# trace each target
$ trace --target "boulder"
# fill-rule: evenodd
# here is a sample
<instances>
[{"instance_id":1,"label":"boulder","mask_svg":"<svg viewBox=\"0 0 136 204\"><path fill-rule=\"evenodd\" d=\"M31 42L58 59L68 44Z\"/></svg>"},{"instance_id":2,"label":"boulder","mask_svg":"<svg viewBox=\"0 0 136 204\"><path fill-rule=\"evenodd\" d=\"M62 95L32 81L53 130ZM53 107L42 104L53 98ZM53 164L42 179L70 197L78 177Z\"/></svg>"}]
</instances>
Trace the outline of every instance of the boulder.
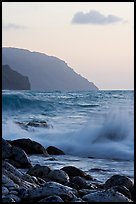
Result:
<instances>
[{"instance_id":1,"label":"boulder","mask_svg":"<svg viewBox=\"0 0 136 204\"><path fill-rule=\"evenodd\" d=\"M7 195L9 192L8 188L3 186L2 187L2 195Z\"/></svg>"},{"instance_id":2,"label":"boulder","mask_svg":"<svg viewBox=\"0 0 136 204\"><path fill-rule=\"evenodd\" d=\"M7 140L2 139L2 159L8 159L10 163L10 160L12 164L13 163L15 167L20 168L20 167L27 168L31 167L32 166L30 161L27 155L24 150L23 150L20 148L13 146L6 141Z\"/></svg>"},{"instance_id":3,"label":"boulder","mask_svg":"<svg viewBox=\"0 0 136 204\"><path fill-rule=\"evenodd\" d=\"M22 181L21 182L21 178L20 178L11 172L6 170L3 171L3 172L6 176L7 174L7 177L13 181L15 183L19 185L21 185Z\"/></svg>"},{"instance_id":4,"label":"boulder","mask_svg":"<svg viewBox=\"0 0 136 204\"><path fill-rule=\"evenodd\" d=\"M76 195L77 191L71 188L55 182L48 182L46 183L42 186L38 188L34 188L30 189L27 191L26 192L24 196L24 201L29 201L27 202L32 201L30 202L34 201L37 201L42 199L46 197L48 197L54 195L59 196L65 201L72 201L75 197L75 193Z\"/></svg>"},{"instance_id":5,"label":"boulder","mask_svg":"<svg viewBox=\"0 0 136 204\"><path fill-rule=\"evenodd\" d=\"M18 147L22 148L27 154L44 154L44 156L48 156L48 154L46 150L42 145L37 142L34 141L30 139L25 139L25 138L23 139L19 139L11 141L10 140L10 144L15 146Z\"/></svg>"},{"instance_id":6,"label":"boulder","mask_svg":"<svg viewBox=\"0 0 136 204\"><path fill-rule=\"evenodd\" d=\"M78 192L80 197L82 197L88 194L92 193L97 192L97 190L87 189L80 189Z\"/></svg>"},{"instance_id":7,"label":"boulder","mask_svg":"<svg viewBox=\"0 0 136 204\"><path fill-rule=\"evenodd\" d=\"M37 202L48 202L48 203L52 202L56 203L54 202L64 202L59 196L53 195L55 196L50 196L39 201Z\"/></svg>"},{"instance_id":8,"label":"boulder","mask_svg":"<svg viewBox=\"0 0 136 204\"><path fill-rule=\"evenodd\" d=\"M86 195L82 197L82 199L88 202L132 202L131 200L126 197L122 194L113 190L114 189L107 189L109 190L96 191L98 192L91 193Z\"/></svg>"},{"instance_id":9,"label":"boulder","mask_svg":"<svg viewBox=\"0 0 136 204\"><path fill-rule=\"evenodd\" d=\"M16 176L20 178L23 176L23 173L17 169L12 165L6 161L4 161L3 160L2 165L3 170L7 170L7 171L12 173ZM5 177L4 176L4 178L5 178Z\"/></svg>"},{"instance_id":10,"label":"boulder","mask_svg":"<svg viewBox=\"0 0 136 204\"><path fill-rule=\"evenodd\" d=\"M86 179L90 180L94 179L89 175L87 174L83 171L73 166L65 166L67 167L63 167L61 170L65 171L69 176L69 177L73 177L78 176L86 178Z\"/></svg>"},{"instance_id":11,"label":"boulder","mask_svg":"<svg viewBox=\"0 0 136 204\"><path fill-rule=\"evenodd\" d=\"M12 194L8 194L5 198L5 199L9 200L7 199L12 200L13 199L15 201L7 201L8 202L21 202L21 199L16 195ZM7 202L5 201L3 201L3 202Z\"/></svg>"},{"instance_id":12,"label":"boulder","mask_svg":"<svg viewBox=\"0 0 136 204\"><path fill-rule=\"evenodd\" d=\"M124 186L114 186L109 189L114 189L112 190L119 192L125 196L130 199L132 199L131 192Z\"/></svg>"},{"instance_id":13,"label":"boulder","mask_svg":"<svg viewBox=\"0 0 136 204\"><path fill-rule=\"evenodd\" d=\"M34 165L36 166L30 168L27 172L27 174L30 174L28 175L39 177L45 180L46 180L46 179L48 175L51 170L48 166L42 166L38 164Z\"/></svg>"},{"instance_id":14,"label":"boulder","mask_svg":"<svg viewBox=\"0 0 136 204\"><path fill-rule=\"evenodd\" d=\"M46 121L45 121L31 120L33 121L25 122L20 122L16 121L15 123L21 127L23 129L28 130L30 126L31 127L46 128L53 127L50 125L48 125Z\"/></svg>"},{"instance_id":15,"label":"boulder","mask_svg":"<svg viewBox=\"0 0 136 204\"><path fill-rule=\"evenodd\" d=\"M105 185L106 190L107 189L114 186L124 186L128 189L132 189L134 185L132 181L131 182L131 178L130 180L127 176L118 175L114 175L112 176L106 181L104 187Z\"/></svg>"},{"instance_id":16,"label":"boulder","mask_svg":"<svg viewBox=\"0 0 136 204\"><path fill-rule=\"evenodd\" d=\"M73 177L71 178L71 182L79 186L80 190L82 188L88 188L89 186L86 180L87 179L83 179L85 178L78 176Z\"/></svg>"},{"instance_id":17,"label":"boulder","mask_svg":"<svg viewBox=\"0 0 136 204\"><path fill-rule=\"evenodd\" d=\"M5 159L11 157L12 150L12 146L5 140L2 138L2 159Z\"/></svg>"},{"instance_id":18,"label":"boulder","mask_svg":"<svg viewBox=\"0 0 136 204\"><path fill-rule=\"evenodd\" d=\"M15 200L13 198L9 197L4 197L3 199L2 197L2 202L15 202Z\"/></svg>"},{"instance_id":19,"label":"boulder","mask_svg":"<svg viewBox=\"0 0 136 204\"><path fill-rule=\"evenodd\" d=\"M32 165L29 158L28 157L24 150L20 148L16 147L13 146L12 149L12 158L14 158L13 161L15 160L16 163L17 161L16 167L19 168L30 168Z\"/></svg>"},{"instance_id":20,"label":"boulder","mask_svg":"<svg viewBox=\"0 0 136 204\"><path fill-rule=\"evenodd\" d=\"M50 146L45 150L49 153L47 154L54 155L65 155L65 153L61 150L53 146Z\"/></svg>"},{"instance_id":21,"label":"boulder","mask_svg":"<svg viewBox=\"0 0 136 204\"><path fill-rule=\"evenodd\" d=\"M48 179L49 177L52 181L56 181L56 182L64 184L64 183L69 182L69 177L67 173L65 171L61 170L51 170L48 175Z\"/></svg>"},{"instance_id":22,"label":"boulder","mask_svg":"<svg viewBox=\"0 0 136 204\"><path fill-rule=\"evenodd\" d=\"M130 190L131 195L131 199L134 201L135 196L135 192L134 185Z\"/></svg>"}]
</instances>

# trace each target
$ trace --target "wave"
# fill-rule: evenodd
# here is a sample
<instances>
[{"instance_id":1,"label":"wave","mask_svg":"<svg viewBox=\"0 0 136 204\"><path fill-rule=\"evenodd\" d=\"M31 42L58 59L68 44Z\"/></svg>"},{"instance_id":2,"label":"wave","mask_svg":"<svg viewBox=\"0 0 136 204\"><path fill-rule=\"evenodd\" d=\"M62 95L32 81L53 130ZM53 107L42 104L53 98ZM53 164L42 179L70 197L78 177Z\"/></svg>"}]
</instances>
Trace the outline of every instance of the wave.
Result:
<instances>
[{"instance_id":1,"label":"wave","mask_svg":"<svg viewBox=\"0 0 136 204\"><path fill-rule=\"evenodd\" d=\"M41 113L41 110L48 111L54 110L55 109L54 104L47 100L46 101L34 96L33 97L31 93L30 97L29 95L20 94L16 93L18 94L3 94L2 97L2 111L18 111L23 111L27 112L29 109L30 113L32 109L32 111L38 111L38 109Z\"/></svg>"},{"instance_id":2,"label":"wave","mask_svg":"<svg viewBox=\"0 0 136 204\"><path fill-rule=\"evenodd\" d=\"M134 125L130 118L129 114L122 112L114 112L109 114L103 121L102 125L93 124L92 121L87 123L79 130L66 132L54 126L54 129L48 129L36 128L34 132L28 132L22 129L16 124L13 121L9 120L7 124L3 124L3 134L4 138L8 139L25 138L29 138L36 141L40 143L46 147L53 145L57 147L62 149L66 154L73 155L77 155L83 157L87 157L104 158L108 159L127 160L134 160Z\"/></svg>"},{"instance_id":3,"label":"wave","mask_svg":"<svg viewBox=\"0 0 136 204\"><path fill-rule=\"evenodd\" d=\"M84 110L90 108L94 109L98 107L100 107L99 106L98 102L87 99L89 101L85 101L84 102L85 98L83 98L79 95L77 96L73 94L67 94L58 92L50 93L38 92L40 93L26 92L12 92L10 93L5 91L2 95L2 109L3 113L16 112L28 112L33 113L38 112L39 114L43 114L49 112L54 112L57 110L64 112L64 109L69 109L73 108L77 110L76 111L80 109Z\"/></svg>"}]
</instances>

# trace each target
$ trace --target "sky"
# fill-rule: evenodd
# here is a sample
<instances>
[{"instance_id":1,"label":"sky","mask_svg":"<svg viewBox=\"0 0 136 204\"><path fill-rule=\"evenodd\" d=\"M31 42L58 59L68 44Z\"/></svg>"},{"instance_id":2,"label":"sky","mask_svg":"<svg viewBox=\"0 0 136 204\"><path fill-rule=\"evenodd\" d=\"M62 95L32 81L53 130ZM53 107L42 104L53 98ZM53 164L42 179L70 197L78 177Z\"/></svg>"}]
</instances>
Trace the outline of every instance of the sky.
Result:
<instances>
[{"instance_id":1,"label":"sky","mask_svg":"<svg viewBox=\"0 0 136 204\"><path fill-rule=\"evenodd\" d=\"M134 2L2 2L2 47L14 47L27 49L33 51L41 52L51 56L55 56L63 60L78 73L92 82L102 90L134 89Z\"/></svg>"}]
</instances>

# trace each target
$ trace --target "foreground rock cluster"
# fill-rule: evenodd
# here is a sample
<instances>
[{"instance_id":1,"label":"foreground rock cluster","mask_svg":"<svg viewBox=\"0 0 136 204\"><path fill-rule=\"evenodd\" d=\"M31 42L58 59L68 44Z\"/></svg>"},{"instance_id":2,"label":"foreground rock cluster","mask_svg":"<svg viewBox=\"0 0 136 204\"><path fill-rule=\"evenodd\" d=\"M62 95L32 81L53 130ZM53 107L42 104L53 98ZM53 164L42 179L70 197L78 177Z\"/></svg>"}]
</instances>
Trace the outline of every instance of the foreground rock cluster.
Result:
<instances>
[{"instance_id":1,"label":"foreground rock cluster","mask_svg":"<svg viewBox=\"0 0 136 204\"><path fill-rule=\"evenodd\" d=\"M37 164L34 167L31 163L27 154L42 154L46 157L51 154L64 154L64 152L54 147L49 147L46 149L40 144L36 142L29 139L23 139L11 141L7 141L2 138L2 202L63 202L134 202L134 184L128 177L120 175L114 175L110 178L103 184L98 183L97 180L83 171L73 166L66 166L61 169L51 169L50 167ZM22 168L26 168L26 173L20 170Z\"/></svg>"}]
</instances>

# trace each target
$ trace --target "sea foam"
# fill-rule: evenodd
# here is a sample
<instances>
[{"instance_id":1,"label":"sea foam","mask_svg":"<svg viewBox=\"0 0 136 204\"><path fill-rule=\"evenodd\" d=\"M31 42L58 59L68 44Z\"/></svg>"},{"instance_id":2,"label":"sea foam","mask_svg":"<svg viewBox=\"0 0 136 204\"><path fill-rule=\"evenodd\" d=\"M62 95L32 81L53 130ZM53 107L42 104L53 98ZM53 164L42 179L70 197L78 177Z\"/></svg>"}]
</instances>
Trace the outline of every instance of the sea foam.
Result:
<instances>
[{"instance_id":1,"label":"sea foam","mask_svg":"<svg viewBox=\"0 0 136 204\"><path fill-rule=\"evenodd\" d=\"M94 123L90 120L85 124L81 128L74 131L69 129L69 131L63 131L54 125L54 127L50 129L40 128L31 128L27 130L23 130L21 127L14 123L14 121L10 119L5 123L3 123L3 138L8 139L29 138L36 141L40 143L46 147L53 145L57 147L62 149L66 154L73 155L77 155L83 157L89 157L102 158L122 160L134 160L134 126L133 121L130 120L129 113L117 111L118 110L111 112L104 118L101 124Z\"/></svg>"}]
</instances>

